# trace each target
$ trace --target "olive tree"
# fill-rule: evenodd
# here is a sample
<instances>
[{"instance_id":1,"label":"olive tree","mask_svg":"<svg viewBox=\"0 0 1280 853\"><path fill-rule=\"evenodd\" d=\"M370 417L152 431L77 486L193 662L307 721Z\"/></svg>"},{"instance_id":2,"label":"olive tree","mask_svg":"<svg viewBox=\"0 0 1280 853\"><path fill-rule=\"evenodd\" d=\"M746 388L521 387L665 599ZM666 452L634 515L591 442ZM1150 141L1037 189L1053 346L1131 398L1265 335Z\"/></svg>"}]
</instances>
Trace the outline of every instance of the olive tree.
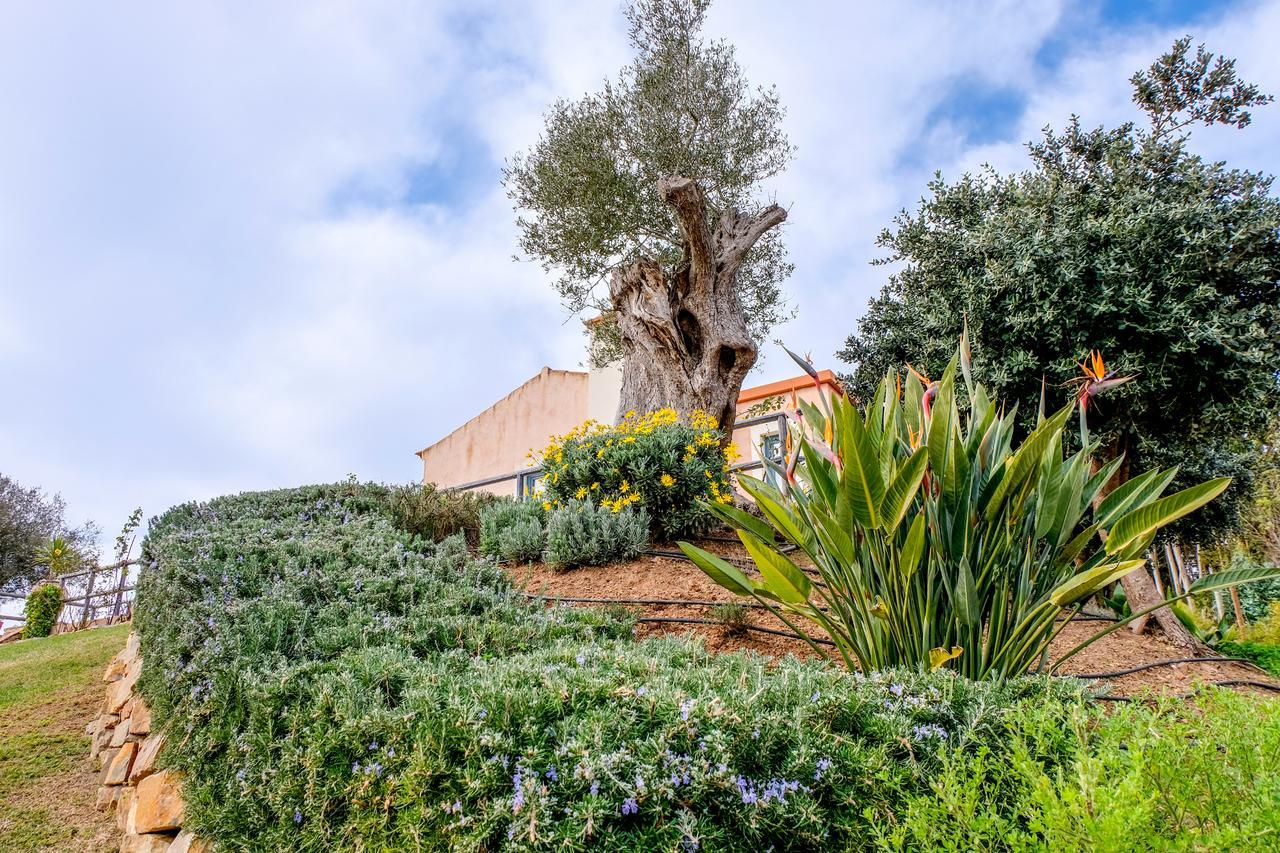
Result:
<instances>
[{"instance_id":1,"label":"olive tree","mask_svg":"<svg viewBox=\"0 0 1280 853\"><path fill-rule=\"evenodd\" d=\"M70 562L89 560L99 531L91 522L78 529L70 528L65 519L66 505L59 495L46 495L38 488L26 488L7 476L0 474L0 591L26 590L35 582L49 575L51 571L64 572L74 569ZM64 553L52 554L59 542Z\"/></svg>"},{"instance_id":2,"label":"olive tree","mask_svg":"<svg viewBox=\"0 0 1280 853\"><path fill-rule=\"evenodd\" d=\"M1031 169L1008 177L988 168L950 183L936 176L917 212L902 212L877 241L897 267L839 356L854 366L849 386L864 395L890 366L909 362L927 373L942 368L967 318L979 378L1002 398L1018 402L1024 420L1034 419L1042 394L1065 395L1085 353L1101 349L1108 364L1136 379L1113 389L1088 409L1091 435L1103 442L1103 458L1125 455L1126 469L1180 465L1182 485L1224 475L1237 478L1222 502L1201 516L1196 534L1206 540L1232 525L1240 499L1248 493L1256 440L1280 406L1280 202L1271 193L1272 177L1204 160L1187 148L1193 125L1248 126L1251 110L1271 99L1237 77L1234 64L1183 39L1149 68L1132 76L1135 103L1148 116L1147 126L1085 129L1074 116L1061 134L1047 129L1042 140L1029 146ZM1155 593L1140 571L1125 582L1135 609ZM1176 619L1160 619L1169 634L1178 633Z\"/></svg>"},{"instance_id":3,"label":"olive tree","mask_svg":"<svg viewBox=\"0 0 1280 853\"><path fill-rule=\"evenodd\" d=\"M773 88L752 88L745 79L731 44L701 35L709 0L635 0L625 9L635 58L599 91L575 100L558 100L551 108L537 144L508 162L503 182L517 209L521 251L558 275L555 286L571 312L600 312L603 320L592 324L591 358L596 365L623 357L623 386L618 413L671 406L682 412L703 408L731 428L740 384L758 357L758 343L770 328L791 315L779 286L791 271L778 229L788 213L762 197L762 183L781 172L793 153L781 126L784 111Z\"/></svg>"}]
</instances>

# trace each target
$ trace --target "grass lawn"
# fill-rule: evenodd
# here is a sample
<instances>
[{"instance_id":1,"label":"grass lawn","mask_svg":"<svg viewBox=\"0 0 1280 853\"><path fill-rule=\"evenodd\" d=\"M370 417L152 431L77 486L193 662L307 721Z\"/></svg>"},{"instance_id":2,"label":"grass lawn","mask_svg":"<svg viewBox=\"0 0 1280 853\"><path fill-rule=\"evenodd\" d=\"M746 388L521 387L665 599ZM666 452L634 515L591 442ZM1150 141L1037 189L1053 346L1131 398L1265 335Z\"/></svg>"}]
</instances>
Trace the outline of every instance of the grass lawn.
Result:
<instances>
[{"instance_id":1,"label":"grass lawn","mask_svg":"<svg viewBox=\"0 0 1280 853\"><path fill-rule=\"evenodd\" d=\"M88 761L89 739L83 730L99 709L106 688L100 678L107 663L123 646L130 626L122 625L0 645L0 851L94 851L115 849L118 843L113 820L93 808L98 776Z\"/></svg>"}]
</instances>

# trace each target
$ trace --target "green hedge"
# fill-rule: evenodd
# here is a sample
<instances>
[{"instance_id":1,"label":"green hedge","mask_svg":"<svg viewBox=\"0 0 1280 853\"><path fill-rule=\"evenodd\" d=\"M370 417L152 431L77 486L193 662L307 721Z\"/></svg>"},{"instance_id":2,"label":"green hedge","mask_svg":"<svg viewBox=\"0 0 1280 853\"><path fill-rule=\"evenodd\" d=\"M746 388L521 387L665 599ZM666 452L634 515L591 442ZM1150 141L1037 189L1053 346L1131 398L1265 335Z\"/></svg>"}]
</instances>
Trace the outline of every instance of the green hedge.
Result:
<instances>
[{"instance_id":1,"label":"green hedge","mask_svg":"<svg viewBox=\"0 0 1280 853\"><path fill-rule=\"evenodd\" d=\"M669 639L635 641L626 614L525 602L491 562L469 558L458 539L430 547L392 525L383 488L345 484L245 495L176 507L151 523L135 614L145 662L140 687L169 738L163 764L187 771L188 825L228 850L556 849L627 850L802 850L860 848L882 827L899 825L944 770L947 749L981 749L998 761L1010 756L1007 729L1027 708L1065 723L1079 693L1073 684L1031 678L995 685L971 683L947 673L851 676L826 665L745 655L711 655L697 642ZM1051 768L1063 758L1059 743L1033 753Z\"/></svg>"},{"instance_id":2,"label":"green hedge","mask_svg":"<svg viewBox=\"0 0 1280 853\"><path fill-rule=\"evenodd\" d=\"M38 585L29 593L24 606L24 623L23 638L35 638L46 637L51 634L63 605L63 595L61 587L54 583L43 583Z\"/></svg>"}]
</instances>

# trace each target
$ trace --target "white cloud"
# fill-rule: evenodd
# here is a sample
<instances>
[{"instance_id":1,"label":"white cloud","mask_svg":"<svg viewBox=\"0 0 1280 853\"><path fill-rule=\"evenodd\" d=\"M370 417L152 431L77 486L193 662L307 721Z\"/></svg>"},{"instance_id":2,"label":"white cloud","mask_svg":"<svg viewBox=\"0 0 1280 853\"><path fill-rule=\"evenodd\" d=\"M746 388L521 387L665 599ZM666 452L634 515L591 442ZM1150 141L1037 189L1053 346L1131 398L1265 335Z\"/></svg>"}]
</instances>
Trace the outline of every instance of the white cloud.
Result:
<instances>
[{"instance_id":1,"label":"white cloud","mask_svg":"<svg viewBox=\"0 0 1280 853\"><path fill-rule=\"evenodd\" d=\"M583 357L578 322L566 318L541 268L511 261L516 232L497 177L501 159L534 142L549 102L597 88L628 56L622 19L614 3L419 3L382 0L275 7L191 3L120 7L35 4L13 11L0 34L0 285L0 378L13 393L40 400L37 413L8 409L0 418L0 454L8 474L65 494L75 513L92 513L109 531L139 502L153 513L178 500L346 475L405 480L417 475L412 452L462 422L544 365L573 366ZM915 204L933 167L953 175L985 159L1010 167L1021 160L1021 141L1073 111L1110 124L1130 115L1126 77L1167 47L1171 32L1133 31L1074 46L1053 75L1036 66L1034 56L1064 14L1062 3L781 4L723 0L713 8L708 29L733 41L752 81L777 83L799 158L771 190L792 209L786 235L798 270L789 286L801 314L782 334L828 363L885 273L868 265L875 235L901 206ZM971 146L956 126L928 124L931 114L964 84L1022 93L1029 107L1011 141ZM1280 29L1280 3L1247 7L1204 34L1212 47L1238 54L1244 75L1280 90L1268 35ZM1214 150L1273 172L1280 128L1271 110L1247 134L1213 134ZM793 372L785 359L769 358L761 380Z\"/></svg>"}]
</instances>

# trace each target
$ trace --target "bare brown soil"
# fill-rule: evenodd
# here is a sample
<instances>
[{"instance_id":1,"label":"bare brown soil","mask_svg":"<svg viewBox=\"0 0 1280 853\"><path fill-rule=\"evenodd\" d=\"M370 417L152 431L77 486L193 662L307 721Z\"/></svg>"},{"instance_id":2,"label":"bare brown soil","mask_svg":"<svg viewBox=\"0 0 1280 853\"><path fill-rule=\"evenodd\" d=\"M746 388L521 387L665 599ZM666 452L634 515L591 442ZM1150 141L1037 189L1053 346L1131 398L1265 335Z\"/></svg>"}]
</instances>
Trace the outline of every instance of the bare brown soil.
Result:
<instances>
[{"instance_id":1,"label":"bare brown soil","mask_svg":"<svg viewBox=\"0 0 1280 853\"><path fill-rule=\"evenodd\" d=\"M507 566L507 571L526 592L547 597L622 600L692 600L728 603L745 603L707 578L695 565L681 558L644 556L636 560L614 565L557 570L541 564ZM1252 665L1240 663L1188 663L1158 667L1099 681L1112 695L1182 694L1210 681L1236 680L1263 682L1280 686L1280 682ZM1185 653L1167 641L1154 625L1140 636L1125 628L1111 633L1065 663L1061 672L1074 675L1113 672L1161 660L1186 657ZM659 634L693 634L702 638L709 650L720 652L747 650L773 656L816 657L815 653L803 640L757 632L735 633L723 624L709 625L642 621L637 630L640 636ZM713 604L681 605L645 603L627 605L643 617L679 617L714 620ZM1052 644L1051 654L1062 654L1108 624L1095 621L1078 621L1066 626ZM744 552L730 543L711 541L698 544L740 565L751 575ZM764 609L748 609L749 623L785 631L787 627ZM661 545L656 550L676 550L675 546ZM1265 691L1252 691L1265 695L1276 695Z\"/></svg>"}]
</instances>

